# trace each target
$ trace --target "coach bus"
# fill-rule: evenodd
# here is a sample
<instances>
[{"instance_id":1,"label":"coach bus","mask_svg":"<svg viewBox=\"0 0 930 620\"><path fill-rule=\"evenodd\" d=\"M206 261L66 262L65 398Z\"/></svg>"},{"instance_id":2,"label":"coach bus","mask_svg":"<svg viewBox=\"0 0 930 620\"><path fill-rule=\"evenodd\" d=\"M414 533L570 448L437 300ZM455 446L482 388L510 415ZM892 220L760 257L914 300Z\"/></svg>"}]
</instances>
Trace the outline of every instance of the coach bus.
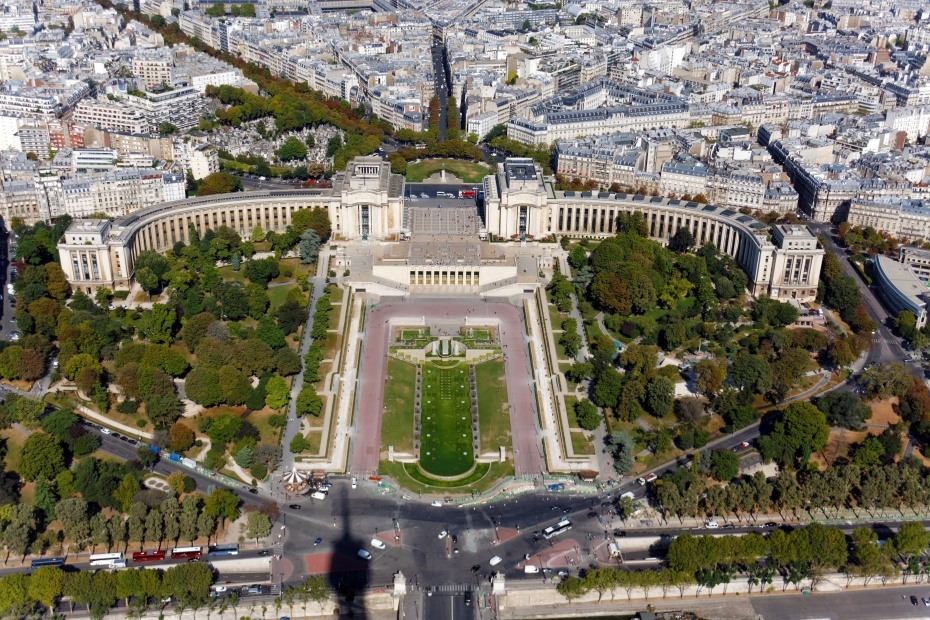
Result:
<instances>
[{"instance_id":1,"label":"coach bus","mask_svg":"<svg viewBox=\"0 0 930 620\"><path fill-rule=\"evenodd\" d=\"M59 567L64 564L64 558L58 557L52 557L48 558L35 559L31 561L31 568L37 568L47 566L52 566Z\"/></svg>"},{"instance_id":2,"label":"coach bus","mask_svg":"<svg viewBox=\"0 0 930 620\"><path fill-rule=\"evenodd\" d=\"M104 553L102 554L92 554L89 559L91 566L98 566L109 565L123 558L123 553Z\"/></svg>"},{"instance_id":3,"label":"coach bus","mask_svg":"<svg viewBox=\"0 0 930 620\"><path fill-rule=\"evenodd\" d=\"M165 559L165 551L161 550L156 551L146 552L134 552L132 555L132 561L135 563L162 561Z\"/></svg>"},{"instance_id":4,"label":"coach bus","mask_svg":"<svg viewBox=\"0 0 930 620\"><path fill-rule=\"evenodd\" d=\"M171 554L171 559L200 559L202 554L202 549L199 547L181 547L172 549Z\"/></svg>"},{"instance_id":5,"label":"coach bus","mask_svg":"<svg viewBox=\"0 0 930 620\"><path fill-rule=\"evenodd\" d=\"M222 544L208 547L208 556L221 556L238 555L239 551L239 544Z\"/></svg>"},{"instance_id":6,"label":"coach bus","mask_svg":"<svg viewBox=\"0 0 930 620\"><path fill-rule=\"evenodd\" d=\"M569 519L565 518L554 525L548 527L543 530L543 538L550 539L566 532L571 529L572 525Z\"/></svg>"}]
</instances>

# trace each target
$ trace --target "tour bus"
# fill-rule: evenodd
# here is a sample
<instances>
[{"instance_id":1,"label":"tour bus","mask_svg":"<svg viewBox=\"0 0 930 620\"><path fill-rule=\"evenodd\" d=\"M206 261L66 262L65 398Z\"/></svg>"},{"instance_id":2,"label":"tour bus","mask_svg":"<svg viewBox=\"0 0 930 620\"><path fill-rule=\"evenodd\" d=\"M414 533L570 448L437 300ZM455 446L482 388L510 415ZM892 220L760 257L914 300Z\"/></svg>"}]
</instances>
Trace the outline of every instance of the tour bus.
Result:
<instances>
[{"instance_id":1,"label":"tour bus","mask_svg":"<svg viewBox=\"0 0 930 620\"><path fill-rule=\"evenodd\" d=\"M198 546L196 547L181 547L172 549L171 554L171 559L200 559L202 554L202 549Z\"/></svg>"},{"instance_id":2,"label":"tour bus","mask_svg":"<svg viewBox=\"0 0 930 620\"><path fill-rule=\"evenodd\" d=\"M31 568L35 569L36 568L47 566L52 566L61 567L64 563L64 558L58 557L52 557L50 558L44 558L36 559L31 561Z\"/></svg>"},{"instance_id":3,"label":"tour bus","mask_svg":"<svg viewBox=\"0 0 930 620\"><path fill-rule=\"evenodd\" d=\"M103 553L101 554L91 554L89 560L91 566L107 566L118 560L123 560L123 553Z\"/></svg>"},{"instance_id":4,"label":"tour bus","mask_svg":"<svg viewBox=\"0 0 930 620\"><path fill-rule=\"evenodd\" d=\"M239 544L222 544L208 547L208 556L217 556L238 555L239 551Z\"/></svg>"},{"instance_id":5,"label":"tour bus","mask_svg":"<svg viewBox=\"0 0 930 620\"><path fill-rule=\"evenodd\" d=\"M570 519L564 518L554 525L548 527L543 530L543 538L550 539L561 534L566 532L571 529L572 525Z\"/></svg>"},{"instance_id":6,"label":"tour bus","mask_svg":"<svg viewBox=\"0 0 930 620\"><path fill-rule=\"evenodd\" d=\"M162 561L165 559L165 551L161 550L156 551L146 552L134 552L132 555L132 561L135 563Z\"/></svg>"}]
</instances>

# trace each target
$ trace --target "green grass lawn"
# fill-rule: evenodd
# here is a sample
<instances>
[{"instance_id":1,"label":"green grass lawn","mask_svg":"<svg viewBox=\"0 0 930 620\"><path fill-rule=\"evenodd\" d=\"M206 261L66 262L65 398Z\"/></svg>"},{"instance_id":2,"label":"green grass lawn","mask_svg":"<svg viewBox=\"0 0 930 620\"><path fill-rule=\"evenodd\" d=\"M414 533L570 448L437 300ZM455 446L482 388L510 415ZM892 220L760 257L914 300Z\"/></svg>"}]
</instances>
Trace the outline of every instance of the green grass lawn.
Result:
<instances>
[{"instance_id":1,"label":"green grass lawn","mask_svg":"<svg viewBox=\"0 0 930 620\"><path fill-rule=\"evenodd\" d=\"M327 333L325 340L321 345L323 349L325 357L324 359L334 359L339 346L341 335L336 333Z\"/></svg>"},{"instance_id":2,"label":"green grass lawn","mask_svg":"<svg viewBox=\"0 0 930 620\"><path fill-rule=\"evenodd\" d=\"M569 392L577 392L577 383L573 382L566 378L565 380L566 388ZM559 362L558 366L560 371L564 374L573 364L566 362Z\"/></svg>"},{"instance_id":3,"label":"green grass lawn","mask_svg":"<svg viewBox=\"0 0 930 620\"><path fill-rule=\"evenodd\" d=\"M472 443L470 404L467 368L463 363L444 369L429 362L423 367L420 465L427 471L440 476L453 476L467 471L475 461Z\"/></svg>"},{"instance_id":4,"label":"green grass lawn","mask_svg":"<svg viewBox=\"0 0 930 620\"><path fill-rule=\"evenodd\" d=\"M341 310L341 305L345 303L347 290L333 292L330 296L332 306L328 314L328 329L336 329L339 325L339 318Z\"/></svg>"},{"instance_id":5,"label":"green grass lawn","mask_svg":"<svg viewBox=\"0 0 930 620\"><path fill-rule=\"evenodd\" d=\"M490 331L486 329L480 329L468 328L463 331L463 337L472 340L480 342L489 342L491 339Z\"/></svg>"},{"instance_id":6,"label":"green grass lawn","mask_svg":"<svg viewBox=\"0 0 930 620\"><path fill-rule=\"evenodd\" d=\"M395 451L412 452L414 448L413 444L414 394L415 387L416 367L412 364L393 358L387 358L387 376L384 389L384 401L385 409L382 424L382 438L381 442L383 446L394 446Z\"/></svg>"},{"instance_id":7,"label":"green grass lawn","mask_svg":"<svg viewBox=\"0 0 930 620\"><path fill-rule=\"evenodd\" d=\"M401 329L401 340L406 341L414 341L418 340L423 339L428 335L428 331L425 327L421 329Z\"/></svg>"},{"instance_id":8,"label":"green grass lawn","mask_svg":"<svg viewBox=\"0 0 930 620\"><path fill-rule=\"evenodd\" d=\"M274 309L282 305L286 301L288 293L293 289L299 286L295 283L293 284L283 285L281 286L269 287L267 291L270 303L270 309Z\"/></svg>"},{"instance_id":9,"label":"green grass lawn","mask_svg":"<svg viewBox=\"0 0 930 620\"><path fill-rule=\"evenodd\" d=\"M478 388L478 404L480 440L481 451L485 452L497 449L501 446L511 446L511 434L509 413L506 409L507 395L503 361L498 358L476 366L476 380Z\"/></svg>"},{"instance_id":10,"label":"green grass lawn","mask_svg":"<svg viewBox=\"0 0 930 620\"><path fill-rule=\"evenodd\" d=\"M512 462L491 462L489 466L480 464L476 467L476 471L465 479L458 481L450 482L427 480L420 472L416 471L416 465L397 462L381 461L379 465L379 473L389 476L403 488L414 492L459 494L484 491L491 487L501 479L514 473ZM416 472L413 476L410 472Z\"/></svg>"},{"instance_id":11,"label":"green grass lawn","mask_svg":"<svg viewBox=\"0 0 930 620\"><path fill-rule=\"evenodd\" d=\"M444 165L447 172L469 183L479 183L492 171L485 165L464 160L446 159L430 159L407 165L406 179L410 182L421 182L432 174L441 172Z\"/></svg>"},{"instance_id":12,"label":"green grass lawn","mask_svg":"<svg viewBox=\"0 0 930 620\"><path fill-rule=\"evenodd\" d=\"M320 431L311 431L305 436L311 447L305 453L311 455L318 455L320 450L322 441L322 430Z\"/></svg>"},{"instance_id":13,"label":"green grass lawn","mask_svg":"<svg viewBox=\"0 0 930 620\"><path fill-rule=\"evenodd\" d=\"M224 280L235 281L245 284L247 281L244 274L244 267L240 265L240 271L234 271L231 265L226 265L218 269L219 274Z\"/></svg>"},{"instance_id":14,"label":"green grass lawn","mask_svg":"<svg viewBox=\"0 0 930 620\"><path fill-rule=\"evenodd\" d=\"M594 454L594 446L592 442L588 440L583 432L579 431L571 431L571 441L574 452L577 455L590 454Z\"/></svg>"},{"instance_id":15,"label":"green grass lawn","mask_svg":"<svg viewBox=\"0 0 930 620\"><path fill-rule=\"evenodd\" d=\"M566 411L568 423L570 428L580 428L575 411L575 404L580 400L574 396L566 395L565 397Z\"/></svg>"}]
</instances>

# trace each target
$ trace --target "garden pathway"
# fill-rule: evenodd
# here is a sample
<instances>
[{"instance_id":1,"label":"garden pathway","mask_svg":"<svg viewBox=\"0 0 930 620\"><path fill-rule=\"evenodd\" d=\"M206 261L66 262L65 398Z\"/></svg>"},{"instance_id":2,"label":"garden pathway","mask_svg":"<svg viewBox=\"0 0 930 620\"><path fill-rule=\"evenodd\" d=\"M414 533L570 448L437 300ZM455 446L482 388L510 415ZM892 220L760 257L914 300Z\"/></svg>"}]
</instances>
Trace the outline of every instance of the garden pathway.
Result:
<instances>
[{"instance_id":1,"label":"garden pathway","mask_svg":"<svg viewBox=\"0 0 930 620\"><path fill-rule=\"evenodd\" d=\"M303 363L300 372L293 378L287 412L287 421L283 431L281 443L283 452L282 456L281 467L284 471L291 469L295 462L294 456L289 449L290 442L302 429L302 423L296 415L296 403L297 397L303 385ZM308 311L308 317L302 333L303 337L300 343L299 354L302 361L313 342L313 338L309 335L311 330L318 299L325 291L327 267L329 263L330 251L321 251L317 261L317 276L308 279L313 286Z\"/></svg>"}]
</instances>

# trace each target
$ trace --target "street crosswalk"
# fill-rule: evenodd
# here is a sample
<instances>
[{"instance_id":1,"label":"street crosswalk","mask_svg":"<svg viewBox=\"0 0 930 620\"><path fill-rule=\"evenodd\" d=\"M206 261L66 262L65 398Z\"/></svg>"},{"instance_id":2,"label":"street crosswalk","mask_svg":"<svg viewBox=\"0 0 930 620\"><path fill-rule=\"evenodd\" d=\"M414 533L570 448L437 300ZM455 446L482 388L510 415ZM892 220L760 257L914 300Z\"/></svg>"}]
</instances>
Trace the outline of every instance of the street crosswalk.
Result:
<instances>
[{"instance_id":1,"label":"street crosswalk","mask_svg":"<svg viewBox=\"0 0 930 620\"><path fill-rule=\"evenodd\" d=\"M433 587L433 591L439 593L449 593L460 594L473 589L473 586L464 584L441 584Z\"/></svg>"}]
</instances>

